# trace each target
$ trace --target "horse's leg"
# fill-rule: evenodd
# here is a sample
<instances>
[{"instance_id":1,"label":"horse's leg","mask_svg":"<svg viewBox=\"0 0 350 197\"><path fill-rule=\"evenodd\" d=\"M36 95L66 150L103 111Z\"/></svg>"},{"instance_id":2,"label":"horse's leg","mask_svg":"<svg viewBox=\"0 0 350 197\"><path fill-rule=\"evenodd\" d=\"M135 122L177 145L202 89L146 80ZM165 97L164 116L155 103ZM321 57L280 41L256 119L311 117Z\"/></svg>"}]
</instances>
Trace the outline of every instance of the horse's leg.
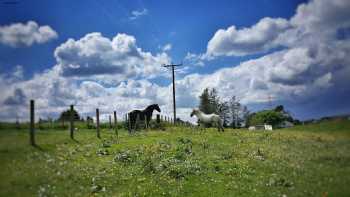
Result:
<instances>
[{"instance_id":1,"label":"horse's leg","mask_svg":"<svg viewBox=\"0 0 350 197\"><path fill-rule=\"evenodd\" d=\"M135 126L135 134L137 129L138 130L140 127L139 123L140 124L141 115L139 114L137 114L136 120L135 123L136 121Z\"/></svg>"},{"instance_id":2,"label":"horse's leg","mask_svg":"<svg viewBox=\"0 0 350 197\"><path fill-rule=\"evenodd\" d=\"M199 120L198 123L199 132L201 132L201 124Z\"/></svg>"},{"instance_id":3,"label":"horse's leg","mask_svg":"<svg viewBox=\"0 0 350 197\"><path fill-rule=\"evenodd\" d=\"M147 130L149 127L149 123L150 119L149 121L149 116L147 115L145 115L145 129Z\"/></svg>"},{"instance_id":4,"label":"horse's leg","mask_svg":"<svg viewBox=\"0 0 350 197\"><path fill-rule=\"evenodd\" d=\"M131 129L132 121L132 119L131 121L132 117L132 114L130 113L127 115L129 116L128 119L128 129L129 135L131 132L132 127Z\"/></svg>"},{"instance_id":5,"label":"horse's leg","mask_svg":"<svg viewBox=\"0 0 350 197\"><path fill-rule=\"evenodd\" d=\"M200 129L200 133L203 132L204 134L205 128L205 124L201 122L198 123Z\"/></svg>"},{"instance_id":6,"label":"horse's leg","mask_svg":"<svg viewBox=\"0 0 350 197\"><path fill-rule=\"evenodd\" d=\"M217 118L214 119L213 117L212 121L213 123L214 121L217 128L219 133L221 130L221 119L220 118L216 119Z\"/></svg>"},{"instance_id":7,"label":"horse's leg","mask_svg":"<svg viewBox=\"0 0 350 197\"><path fill-rule=\"evenodd\" d=\"M220 118L218 123L220 128L222 132L224 132L223 123L223 122Z\"/></svg>"},{"instance_id":8,"label":"horse's leg","mask_svg":"<svg viewBox=\"0 0 350 197\"><path fill-rule=\"evenodd\" d=\"M134 132L132 133L136 133L137 125L137 120L139 115L136 113L135 114L133 117L132 123L133 127L132 131Z\"/></svg>"},{"instance_id":9,"label":"horse's leg","mask_svg":"<svg viewBox=\"0 0 350 197\"><path fill-rule=\"evenodd\" d=\"M130 114L129 117L129 134L133 133L132 132L134 121L133 122L134 116L134 114Z\"/></svg>"},{"instance_id":10,"label":"horse's leg","mask_svg":"<svg viewBox=\"0 0 350 197\"><path fill-rule=\"evenodd\" d=\"M149 127L150 119L151 117L150 116L146 116L146 129L150 128Z\"/></svg>"},{"instance_id":11,"label":"horse's leg","mask_svg":"<svg viewBox=\"0 0 350 197\"><path fill-rule=\"evenodd\" d=\"M135 126L135 118L136 114L133 114L130 118L131 122L130 129L130 135L133 131Z\"/></svg>"},{"instance_id":12,"label":"horse's leg","mask_svg":"<svg viewBox=\"0 0 350 197\"><path fill-rule=\"evenodd\" d=\"M133 120L133 133L136 133L137 128L138 124L137 126L138 122L138 114L136 114Z\"/></svg>"},{"instance_id":13,"label":"horse's leg","mask_svg":"<svg viewBox=\"0 0 350 197\"><path fill-rule=\"evenodd\" d=\"M218 130L219 133L220 131L220 120L216 121L215 122L216 126Z\"/></svg>"}]
</instances>

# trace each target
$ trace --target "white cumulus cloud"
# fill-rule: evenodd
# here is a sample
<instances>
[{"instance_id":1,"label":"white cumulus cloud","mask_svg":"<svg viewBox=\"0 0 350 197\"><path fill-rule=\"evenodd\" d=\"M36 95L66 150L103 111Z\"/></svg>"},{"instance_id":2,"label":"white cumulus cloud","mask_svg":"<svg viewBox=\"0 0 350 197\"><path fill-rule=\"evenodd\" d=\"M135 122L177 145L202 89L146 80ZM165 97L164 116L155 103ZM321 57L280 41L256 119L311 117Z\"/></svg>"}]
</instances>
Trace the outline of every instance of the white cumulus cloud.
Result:
<instances>
[{"instance_id":1,"label":"white cumulus cloud","mask_svg":"<svg viewBox=\"0 0 350 197\"><path fill-rule=\"evenodd\" d=\"M28 21L26 24L22 23L14 23L9 25L1 26L0 27L0 43L6 45L13 47L17 47L30 46L35 43L39 44L47 42L58 37L58 35L56 31L51 28L51 27L46 25L44 26L40 26L34 21Z\"/></svg>"},{"instance_id":2,"label":"white cumulus cloud","mask_svg":"<svg viewBox=\"0 0 350 197\"><path fill-rule=\"evenodd\" d=\"M256 24L249 28L245 28L237 29L234 25L226 29L221 29L217 31L208 43L206 55L209 56L241 56L254 53L264 52L271 48L278 46L279 45L275 41L281 33L287 30L290 26L289 22L285 19L281 18L267 18L262 19Z\"/></svg>"},{"instance_id":3,"label":"white cumulus cloud","mask_svg":"<svg viewBox=\"0 0 350 197\"><path fill-rule=\"evenodd\" d=\"M294 16L289 19L271 18L264 18L251 27L238 29L233 26L227 29L218 30L208 43L207 51L202 54L196 54L188 53L186 59L194 65L205 65L206 61L223 56L238 56L270 51L275 48L276 50L260 57L246 61L232 67L221 69L211 74L205 75L189 75L185 78L187 82L185 87L193 87L191 91L198 96L204 87L216 87L223 98L236 94L245 104L252 104L262 102L267 102L270 96L281 102L292 102L301 104L306 101L327 101L327 105L317 106L325 108L332 103L336 102L334 95L343 95L350 92L349 83L350 78L344 76L350 76L350 57L346 54L350 54L350 36L349 32L350 26L350 2L346 0L329 1L325 0L314 0L306 3L299 5ZM277 49L279 45L282 49Z\"/></svg>"},{"instance_id":4,"label":"white cumulus cloud","mask_svg":"<svg viewBox=\"0 0 350 197\"><path fill-rule=\"evenodd\" d=\"M112 40L101 35L101 33L90 33L78 40L70 39L56 48L55 53L56 60L63 76L70 77L89 77L93 76L95 80L99 80L107 82L109 81L113 82L112 77L120 81L130 77L141 76L148 78L152 78L160 73L161 65L170 62L170 57L164 52L154 55L149 52L144 51L136 45L136 41L135 37L125 34L117 34Z\"/></svg>"}]
</instances>

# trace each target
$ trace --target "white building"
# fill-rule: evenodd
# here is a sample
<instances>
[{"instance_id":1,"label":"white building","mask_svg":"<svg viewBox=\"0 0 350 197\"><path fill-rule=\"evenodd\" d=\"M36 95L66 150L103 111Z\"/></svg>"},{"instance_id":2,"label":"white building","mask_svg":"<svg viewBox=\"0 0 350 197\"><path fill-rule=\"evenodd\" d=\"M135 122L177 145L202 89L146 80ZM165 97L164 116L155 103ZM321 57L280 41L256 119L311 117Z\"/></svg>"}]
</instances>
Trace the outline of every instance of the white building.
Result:
<instances>
[{"instance_id":1,"label":"white building","mask_svg":"<svg viewBox=\"0 0 350 197\"><path fill-rule=\"evenodd\" d=\"M263 125L250 126L248 129L249 131L260 130L266 130L271 131L273 130L272 125L265 124Z\"/></svg>"}]
</instances>

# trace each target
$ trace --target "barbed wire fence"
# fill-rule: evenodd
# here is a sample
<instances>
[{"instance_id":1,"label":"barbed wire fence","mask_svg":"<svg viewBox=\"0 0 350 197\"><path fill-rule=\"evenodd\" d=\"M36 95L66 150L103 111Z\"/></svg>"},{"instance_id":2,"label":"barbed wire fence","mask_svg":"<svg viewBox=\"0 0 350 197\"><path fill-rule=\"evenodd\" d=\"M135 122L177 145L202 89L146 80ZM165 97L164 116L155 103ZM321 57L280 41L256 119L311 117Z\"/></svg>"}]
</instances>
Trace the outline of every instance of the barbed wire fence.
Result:
<instances>
[{"instance_id":1,"label":"barbed wire fence","mask_svg":"<svg viewBox=\"0 0 350 197\"><path fill-rule=\"evenodd\" d=\"M31 145L36 146L35 135L37 129L41 130L56 129L66 129L69 131L69 135L72 140L75 140L75 132L79 129L96 129L96 138L101 138L101 133L102 129L108 129L114 132L118 139L119 134L119 130L124 129L129 131L130 134L130 129L128 113L119 113L119 120L117 110L111 110L105 107L101 108L95 107L95 114L91 114L91 105L89 110L85 108L89 107L87 105L79 104L72 105L65 107L60 107L61 114L55 119L51 117L46 117L46 119L41 117L36 117L36 110L48 110L48 107L44 107L36 106L35 100L30 100L29 105L29 140ZM159 125L163 125L162 127L173 125L175 122L170 116L165 114L158 113L152 116L152 122L153 126L157 124L156 128L159 128ZM187 123L182 121L177 121L175 126L191 126ZM74 112L78 112L80 110L86 113L81 113L82 117L76 117ZM16 116L16 128L20 128L20 124ZM141 128L143 122L137 121L138 128ZM68 112L68 116L63 117L61 113Z\"/></svg>"}]
</instances>

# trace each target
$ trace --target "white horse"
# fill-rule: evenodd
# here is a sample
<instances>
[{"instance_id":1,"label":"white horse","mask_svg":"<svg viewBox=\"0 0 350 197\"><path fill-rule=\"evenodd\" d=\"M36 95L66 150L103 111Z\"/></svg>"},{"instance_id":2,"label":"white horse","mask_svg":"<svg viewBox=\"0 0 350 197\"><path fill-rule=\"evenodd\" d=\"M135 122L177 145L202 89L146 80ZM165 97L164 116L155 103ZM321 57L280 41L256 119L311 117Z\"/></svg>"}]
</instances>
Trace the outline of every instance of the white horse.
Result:
<instances>
[{"instance_id":1,"label":"white horse","mask_svg":"<svg viewBox=\"0 0 350 197\"><path fill-rule=\"evenodd\" d=\"M221 129L221 131L224 132L223 123L223 122L219 115L215 114L206 114L201 111L198 109L193 109L193 110L190 116L192 117L194 114L199 120L199 124L204 123L208 123L217 124L215 125L217 126L219 133Z\"/></svg>"}]
</instances>

